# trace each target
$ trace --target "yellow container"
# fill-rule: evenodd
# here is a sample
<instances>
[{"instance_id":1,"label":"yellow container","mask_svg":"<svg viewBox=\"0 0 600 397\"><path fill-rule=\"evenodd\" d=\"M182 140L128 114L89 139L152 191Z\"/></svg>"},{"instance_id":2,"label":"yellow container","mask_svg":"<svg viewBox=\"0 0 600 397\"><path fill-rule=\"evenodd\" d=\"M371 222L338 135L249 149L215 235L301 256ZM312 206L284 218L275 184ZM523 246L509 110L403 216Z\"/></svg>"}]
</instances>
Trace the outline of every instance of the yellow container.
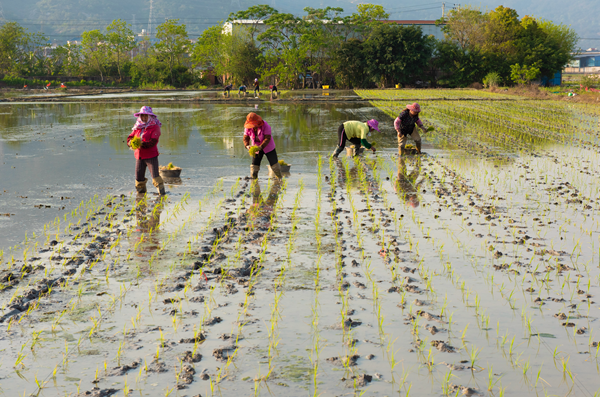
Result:
<instances>
[{"instance_id":1,"label":"yellow container","mask_svg":"<svg viewBox=\"0 0 600 397\"><path fill-rule=\"evenodd\" d=\"M322 88L325 89L329 89L329 85L323 85Z\"/></svg>"},{"instance_id":2,"label":"yellow container","mask_svg":"<svg viewBox=\"0 0 600 397\"><path fill-rule=\"evenodd\" d=\"M400 84L396 84L395 87L397 89L401 88L400 87Z\"/></svg>"}]
</instances>

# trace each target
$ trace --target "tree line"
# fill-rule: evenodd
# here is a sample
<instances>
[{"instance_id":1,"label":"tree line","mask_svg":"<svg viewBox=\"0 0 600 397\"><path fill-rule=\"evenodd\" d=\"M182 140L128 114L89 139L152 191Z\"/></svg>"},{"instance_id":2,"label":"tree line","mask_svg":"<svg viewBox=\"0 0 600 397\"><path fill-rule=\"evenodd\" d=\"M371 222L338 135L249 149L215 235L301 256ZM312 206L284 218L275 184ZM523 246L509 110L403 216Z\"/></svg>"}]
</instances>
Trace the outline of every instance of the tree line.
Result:
<instances>
[{"instance_id":1,"label":"tree line","mask_svg":"<svg viewBox=\"0 0 600 397\"><path fill-rule=\"evenodd\" d=\"M487 12L470 7L453 10L437 22L444 33L443 41L427 35L417 26L401 26L387 21L389 15L381 5L359 4L355 13L345 16L342 7L304 8L305 15L299 16L281 12L267 5L257 5L230 15L226 24L220 23L209 28L195 41L190 39L185 25L176 20L167 20L156 28L156 41L146 37L137 38L129 25L121 20L115 20L104 30L84 31L80 42L63 45L49 50L48 39L41 34L29 32L15 22L7 22L0 26L0 73L9 78L39 76L64 76L99 80L102 84L125 84L135 86L197 87L207 83L202 77L210 70L222 84L249 84L255 79L289 88L300 88L318 82L340 88L411 86L418 84L448 87L465 87L477 82L492 85L524 84L542 77L550 77L565 66L576 49L578 36L571 27L528 16L520 18L515 10L501 6Z\"/></svg>"}]
</instances>

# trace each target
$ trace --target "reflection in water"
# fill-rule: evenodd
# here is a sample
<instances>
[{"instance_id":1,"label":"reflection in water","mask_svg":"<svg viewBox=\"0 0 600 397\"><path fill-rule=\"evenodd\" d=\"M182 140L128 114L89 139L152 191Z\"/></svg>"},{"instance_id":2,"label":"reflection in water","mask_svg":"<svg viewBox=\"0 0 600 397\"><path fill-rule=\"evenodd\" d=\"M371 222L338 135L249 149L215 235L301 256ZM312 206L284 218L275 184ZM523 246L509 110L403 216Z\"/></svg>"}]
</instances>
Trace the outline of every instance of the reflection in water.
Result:
<instances>
[{"instance_id":1,"label":"reflection in water","mask_svg":"<svg viewBox=\"0 0 600 397\"><path fill-rule=\"evenodd\" d=\"M261 193L260 184L258 180L254 180L251 187L252 191L252 205L247 212L250 216L256 219L260 218L268 224L277 202L282 185L280 180L274 179L268 194L266 200Z\"/></svg>"},{"instance_id":2,"label":"reflection in water","mask_svg":"<svg viewBox=\"0 0 600 397\"><path fill-rule=\"evenodd\" d=\"M358 158L349 158L347 168L346 168L341 160L337 157L333 159L338 171L337 175L338 177L338 186L342 189L346 189L346 185L348 180L350 186L356 188L360 188L360 183L358 173L358 166L361 166Z\"/></svg>"},{"instance_id":3,"label":"reflection in water","mask_svg":"<svg viewBox=\"0 0 600 397\"><path fill-rule=\"evenodd\" d=\"M137 232L143 233L138 240L138 242L143 240L145 243L142 249L143 252L150 253L157 250L160 242L157 236L160 223L160 217L165 205L166 200L163 198L154 203L154 205L148 203L149 197L145 195L136 198L136 214Z\"/></svg>"},{"instance_id":4,"label":"reflection in water","mask_svg":"<svg viewBox=\"0 0 600 397\"><path fill-rule=\"evenodd\" d=\"M424 178L417 182L421 169L421 160L420 156L414 156L415 162L413 170L409 174L405 156L403 156L398 158L398 169L396 187L397 194L406 202L406 204L414 208L418 207L420 203L418 193L420 187L424 181Z\"/></svg>"}]
</instances>

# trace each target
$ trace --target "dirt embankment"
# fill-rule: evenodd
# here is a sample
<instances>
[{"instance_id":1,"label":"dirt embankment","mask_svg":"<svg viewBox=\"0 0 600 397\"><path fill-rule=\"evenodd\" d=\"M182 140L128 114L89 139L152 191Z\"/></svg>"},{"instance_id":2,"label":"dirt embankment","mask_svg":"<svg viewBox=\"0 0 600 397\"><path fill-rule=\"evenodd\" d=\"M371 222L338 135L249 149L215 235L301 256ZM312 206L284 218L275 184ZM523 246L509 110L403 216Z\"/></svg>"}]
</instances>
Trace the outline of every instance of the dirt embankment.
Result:
<instances>
[{"instance_id":1,"label":"dirt embankment","mask_svg":"<svg viewBox=\"0 0 600 397\"><path fill-rule=\"evenodd\" d=\"M581 91L574 92L576 96L568 96L568 91L564 90L559 87L556 87L556 93L549 92L537 86L531 85L529 86L522 86L503 88L493 87L488 90L491 92L505 94L544 100L544 99L551 100L565 101L579 103L596 103L600 102L600 93Z\"/></svg>"}]
</instances>

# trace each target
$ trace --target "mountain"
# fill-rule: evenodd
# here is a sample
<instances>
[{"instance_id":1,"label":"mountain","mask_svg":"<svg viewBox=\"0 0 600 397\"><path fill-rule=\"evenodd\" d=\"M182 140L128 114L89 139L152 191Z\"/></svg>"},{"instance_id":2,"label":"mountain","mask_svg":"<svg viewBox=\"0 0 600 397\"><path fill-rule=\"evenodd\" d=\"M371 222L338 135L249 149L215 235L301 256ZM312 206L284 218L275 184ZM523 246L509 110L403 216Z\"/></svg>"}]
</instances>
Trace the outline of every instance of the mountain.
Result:
<instances>
[{"instance_id":1,"label":"mountain","mask_svg":"<svg viewBox=\"0 0 600 397\"><path fill-rule=\"evenodd\" d=\"M0 0L0 18L20 23L31 31L42 31L52 39L62 42L79 37L82 31L92 29L103 29L114 19L120 18L132 24L136 32L149 28L150 0L8 0ZM266 3L281 11L301 15L303 7L341 7L349 14L355 11L358 0L305 0L301 2L290 0L266 0L262 2L254 2L246 0L224 0L220 1L198 0L152 0L152 30L167 18L177 18L186 24L191 36L197 36L206 28L226 19L229 13L245 9L255 4ZM502 2L491 0L485 0L471 5L484 9L492 9L500 5L516 9L520 16L529 15L571 25L582 38L591 38L595 40L581 40L581 48L600 47L600 2L596 0L573 0L567 4L558 0L506 0ZM436 19L442 16L442 2L415 3L407 0L384 0L377 3L384 6L391 14L390 19ZM446 3L447 10L455 4Z\"/></svg>"}]
</instances>

